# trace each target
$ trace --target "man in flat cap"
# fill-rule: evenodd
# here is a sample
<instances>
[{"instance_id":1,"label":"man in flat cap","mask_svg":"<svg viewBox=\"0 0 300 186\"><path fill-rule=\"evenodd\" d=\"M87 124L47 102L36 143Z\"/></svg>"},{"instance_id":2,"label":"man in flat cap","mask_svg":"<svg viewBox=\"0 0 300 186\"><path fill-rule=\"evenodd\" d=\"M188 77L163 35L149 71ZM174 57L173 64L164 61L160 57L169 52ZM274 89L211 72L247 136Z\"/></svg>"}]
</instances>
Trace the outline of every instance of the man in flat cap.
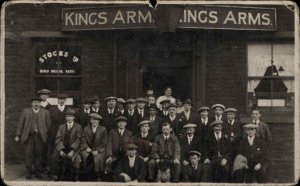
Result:
<instances>
[{"instance_id":1,"label":"man in flat cap","mask_svg":"<svg viewBox=\"0 0 300 186\"><path fill-rule=\"evenodd\" d=\"M171 182L179 182L180 172L180 155L181 157L180 149L180 145L177 137L176 136L171 134L172 129L170 123L165 122L162 126L162 134L156 136L154 142L152 146L152 150L151 154L153 159L149 161L148 178L151 182L152 181L156 179L157 166L160 161L168 162L169 165L171 170Z\"/></svg>"},{"instance_id":2,"label":"man in flat cap","mask_svg":"<svg viewBox=\"0 0 300 186\"><path fill-rule=\"evenodd\" d=\"M49 110L51 106L49 102L46 100L48 99L51 92L51 91L47 89L43 89L41 90L40 90L37 92L42 100L41 103L41 107L46 109Z\"/></svg>"},{"instance_id":3,"label":"man in flat cap","mask_svg":"<svg viewBox=\"0 0 300 186\"><path fill-rule=\"evenodd\" d=\"M176 104L170 103L168 108L168 112L169 114L165 121L163 121L171 124L171 128L173 129L173 134L175 134L179 139L184 133L183 127L182 123L182 120L179 115L178 116L176 110L177 106Z\"/></svg>"},{"instance_id":4,"label":"man in flat cap","mask_svg":"<svg viewBox=\"0 0 300 186\"><path fill-rule=\"evenodd\" d=\"M214 132L212 133L211 134L208 140L208 153L207 157L204 162L204 164L211 164L212 170L212 181L215 182L220 182L224 183L228 182L230 174L230 166L232 155L232 146L230 143L229 137L222 132L222 121L217 120L217 121L212 122L210 126L212 127Z\"/></svg>"},{"instance_id":5,"label":"man in flat cap","mask_svg":"<svg viewBox=\"0 0 300 186\"><path fill-rule=\"evenodd\" d=\"M171 100L165 99L166 100L162 100L160 103L161 107L161 111L159 108L158 113L157 115L162 119L165 121L169 114L168 111L168 107L171 102L169 101Z\"/></svg>"},{"instance_id":6,"label":"man in flat cap","mask_svg":"<svg viewBox=\"0 0 300 186\"><path fill-rule=\"evenodd\" d=\"M95 113L91 113L89 116L91 125L87 126L83 129L81 145L81 154L84 164L84 165L87 175L91 175L96 174L97 181L101 181L104 172L105 166L105 151L108 135L106 130L105 127L101 126L100 122L101 122L102 118L99 114ZM93 167L92 164L94 165L94 170L89 170L88 171L89 167Z\"/></svg>"},{"instance_id":7,"label":"man in flat cap","mask_svg":"<svg viewBox=\"0 0 300 186\"><path fill-rule=\"evenodd\" d=\"M127 145L127 155L119 162L115 172L116 172L116 174L113 179L117 182L143 182L145 181L146 171L145 164L142 158L137 155L137 151L138 147L135 144L131 143Z\"/></svg>"},{"instance_id":8,"label":"man in flat cap","mask_svg":"<svg viewBox=\"0 0 300 186\"><path fill-rule=\"evenodd\" d=\"M246 124L244 127L246 131L246 137L240 142L239 147L238 154L240 154L247 158L247 165L242 169L236 170L234 175L235 175L234 181L237 182L244 183L242 182L251 183L255 183L255 181L259 183L266 183L267 181L267 169L268 165L267 150L265 143L260 137L256 136L257 131L257 125L251 124Z\"/></svg>"},{"instance_id":9,"label":"man in flat cap","mask_svg":"<svg viewBox=\"0 0 300 186\"><path fill-rule=\"evenodd\" d=\"M192 107L192 101L190 99L186 99L183 103L183 109L184 107L183 113L182 111L179 115L178 113L179 116L182 120L182 125L185 125L189 123L195 123L196 118L194 117L196 117L194 113L193 113L191 109Z\"/></svg>"},{"instance_id":10,"label":"man in flat cap","mask_svg":"<svg viewBox=\"0 0 300 186\"><path fill-rule=\"evenodd\" d=\"M100 105L101 107L100 98L99 100L98 96L95 96L93 100L92 98L91 104L92 102L91 109L91 113L96 113L100 115L101 115Z\"/></svg>"},{"instance_id":11,"label":"man in flat cap","mask_svg":"<svg viewBox=\"0 0 300 186\"><path fill-rule=\"evenodd\" d=\"M91 100L86 98L87 99L84 99L82 103L82 107L81 109L77 111L76 116L76 122L82 125L83 128L88 125L89 125L90 121L89 115L91 112Z\"/></svg>"},{"instance_id":12,"label":"man in flat cap","mask_svg":"<svg viewBox=\"0 0 300 186\"><path fill-rule=\"evenodd\" d=\"M41 174L42 170L42 165L44 152L44 148L46 145L48 138L48 134L49 128L51 124L50 114L48 110L41 108L41 97L35 97L31 99L31 107L26 108L23 110L18 123L16 134L15 141L24 143L25 147L25 165L27 172L25 178L30 179L32 178L33 170L33 165L35 165L35 173L37 178L41 179L43 178Z\"/></svg>"},{"instance_id":13,"label":"man in flat cap","mask_svg":"<svg viewBox=\"0 0 300 186\"><path fill-rule=\"evenodd\" d=\"M109 133L111 129L116 127L115 123L115 119L119 116L121 115L117 110L116 105L117 101L117 97L111 96L106 98L105 97L105 101L107 105L107 108L102 112L103 122L103 126L106 127L107 132Z\"/></svg>"},{"instance_id":14,"label":"man in flat cap","mask_svg":"<svg viewBox=\"0 0 300 186\"><path fill-rule=\"evenodd\" d=\"M82 126L75 122L75 112L73 109L69 108L66 112L65 116L66 122L60 125L56 135L55 144L55 149L53 155L53 160L55 164L55 168L57 176L57 181L64 180L78 180L78 171L80 164L81 160L79 155L81 138L82 134Z\"/></svg>"},{"instance_id":15,"label":"man in flat cap","mask_svg":"<svg viewBox=\"0 0 300 186\"><path fill-rule=\"evenodd\" d=\"M147 100L144 98L141 97L136 99L137 107L136 112L137 110L138 118L138 122L139 122L149 117L149 114L147 109L146 108ZM135 133L138 131L133 131L133 133Z\"/></svg>"},{"instance_id":16,"label":"man in flat cap","mask_svg":"<svg viewBox=\"0 0 300 186\"><path fill-rule=\"evenodd\" d=\"M126 101L122 98L117 98L117 103L116 108L117 106L118 112L119 112L121 116L125 116L125 107Z\"/></svg>"},{"instance_id":17,"label":"man in flat cap","mask_svg":"<svg viewBox=\"0 0 300 186\"><path fill-rule=\"evenodd\" d=\"M154 136L155 136L161 133L161 126L163 122L163 120L158 116L157 115L157 111L158 109L155 104L151 104L149 107L149 115L150 125L149 123L150 130Z\"/></svg>"},{"instance_id":18,"label":"man in flat cap","mask_svg":"<svg viewBox=\"0 0 300 186\"><path fill-rule=\"evenodd\" d=\"M223 121L223 122L225 121L225 117L223 115L224 109L225 111L225 106L222 104L218 104L220 103L212 105L212 107L214 114L210 119L210 123L212 123L214 121Z\"/></svg>"},{"instance_id":19,"label":"man in flat cap","mask_svg":"<svg viewBox=\"0 0 300 186\"><path fill-rule=\"evenodd\" d=\"M267 148L271 147L270 146L271 141L272 143L272 138L270 130L268 126L269 125L265 123L260 120L261 116L261 115L260 111L258 107L254 108L253 108L251 112L252 123L256 125L257 125L256 134L256 136L260 137L265 143Z\"/></svg>"},{"instance_id":20,"label":"man in flat cap","mask_svg":"<svg viewBox=\"0 0 300 186\"><path fill-rule=\"evenodd\" d=\"M125 116L127 119L127 129L131 131L135 130L133 128L137 126L139 122L138 114L135 108L136 106L136 100L131 98L130 98L128 99L127 99L125 103L126 103L126 107Z\"/></svg>"},{"instance_id":21,"label":"man in flat cap","mask_svg":"<svg viewBox=\"0 0 300 186\"><path fill-rule=\"evenodd\" d=\"M202 140L202 144L205 146L209 145L208 144L208 139L211 132L212 134L212 131L210 127L209 118L209 112L210 108L206 106L203 106L198 109L198 114L199 112L200 117L197 118L197 124L196 133L200 136Z\"/></svg>"},{"instance_id":22,"label":"man in flat cap","mask_svg":"<svg viewBox=\"0 0 300 186\"><path fill-rule=\"evenodd\" d=\"M109 135L106 146L106 158L107 156L106 163L106 167L109 171L110 169L114 170L119 161L125 156L126 152L126 145L131 141L133 136L132 132L126 129L127 122L127 118L123 116L118 116L115 120L117 127L118 128L113 128L109 133Z\"/></svg>"},{"instance_id":23,"label":"man in flat cap","mask_svg":"<svg viewBox=\"0 0 300 186\"><path fill-rule=\"evenodd\" d=\"M209 182L211 181L211 177L208 172L204 169L203 165L200 160L202 155L199 151L193 150L194 151L189 151L188 154L189 161L190 163L184 166L183 169L183 182Z\"/></svg>"}]
</instances>

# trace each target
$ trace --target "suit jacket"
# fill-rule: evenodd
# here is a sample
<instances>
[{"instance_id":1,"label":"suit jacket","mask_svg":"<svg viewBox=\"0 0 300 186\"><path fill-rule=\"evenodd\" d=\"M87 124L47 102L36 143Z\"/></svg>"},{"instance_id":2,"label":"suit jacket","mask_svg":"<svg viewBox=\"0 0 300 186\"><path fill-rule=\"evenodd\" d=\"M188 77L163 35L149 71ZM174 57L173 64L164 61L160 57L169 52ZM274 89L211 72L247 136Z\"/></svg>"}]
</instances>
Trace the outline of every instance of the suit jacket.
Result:
<instances>
[{"instance_id":1,"label":"suit jacket","mask_svg":"<svg viewBox=\"0 0 300 186\"><path fill-rule=\"evenodd\" d=\"M141 117L137 108L135 108L135 111L137 115L138 121L138 123L141 122L141 121L146 119L149 118L149 112L146 108L145 106L144 110L144 114L143 117Z\"/></svg>"},{"instance_id":2,"label":"suit jacket","mask_svg":"<svg viewBox=\"0 0 300 186\"><path fill-rule=\"evenodd\" d=\"M268 126L266 123L260 121L258 124L258 128L256 130L256 135L262 139L262 141L263 139L265 143L268 148L272 140L271 134Z\"/></svg>"},{"instance_id":3,"label":"suit jacket","mask_svg":"<svg viewBox=\"0 0 300 186\"><path fill-rule=\"evenodd\" d=\"M210 159L214 159L223 158L227 160L227 161L231 161L232 153L232 146L229 140L229 138L226 134L222 133L221 137L218 142L215 137L214 133L212 133L209 138L208 145L208 158ZM220 157L219 155L220 153Z\"/></svg>"},{"instance_id":4,"label":"suit jacket","mask_svg":"<svg viewBox=\"0 0 300 186\"><path fill-rule=\"evenodd\" d=\"M134 178L131 177L132 181L135 180L137 180L139 182L143 182L145 180L146 174L146 169L145 164L143 160L143 159L136 155L133 168L134 169L134 173L136 177ZM121 160L123 161L120 161L116 169L116 173L118 174L125 173L130 176L129 174L130 174L129 160L128 156L125 157Z\"/></svg>"},{"instance_id":5,"label":"suit jacket","mask_svg":"<svg viewBox=\"0 0 300 186\"><path fill-rule=\"evenodd\" d=\"M101 109L99 107L98 111L93 110L93 106L92 108L91 106L90 113L96 113L102 116Z\"/></svg>"},{"instance_id":6,"label":"suit jacket","mask_svg":"<svg viewBox=\"0 0 300 186\"><path fill-rule=\"evenodd\" d=\"M200 136L202 140L202 144L206 146L208 145L208 139L212 132L213 132L210 126L209 120L208 118L207 124L203 123L202 122L201 117L197 117L196 124L197 124L196 133Z\"/></svg>"},{"instance_id":7,"label":"suit jacket","mask_svg":"<svg viewBox=\"0 0 300 186\"><path fill-rule=\"evenodd\" d=\"M93 134L91 125L87 126L83 129L81 147L82 152L83 151L90 147L93 151L97 150L99 153L103 153L105 152L105 148L108 136L107 132L105 128L105 127L99 125L96 130L95 134Z\"/></svg>"},{"instance_id":8,"label":"suit jacket","mask_svg":"<svg viewBox=\"0 0 300 186\"><path fill-rule=\"evenodd\" d=\"M90 119L89 115L91 112L91 108L89 113L85 113L84 109L82 108L76 113L75 117L75 121L80 124L81 124L83 128L88 125L89 125L90 121Z\"/></svg>"},{"instance_id":9,"label":"suit jacket","mask_svg":"<svg viewBox=\"0 0 300 186\"><path fill-rule=\"evenodd\" d=\"M194 112L190 111L190 115L188 119L186 117L185 112L180 113L179 115L178 113L179 118L181 118L182 122L182 124L183 126L189 123L196 123L196 120L197 116Z\"/></svg>"},{"instance_id":10,"label":"suit jacket","mask_svg":"<svg viewBox=\"0 0 300 186\"><path fill-rule=\"evenodd\" d=\"M201 158L203 161L205 158L205 154L204 156L205 150L202 144L202 140L199 135L194 134L193 138L190 145L188 143L188 139L187 135L183 136L180 140L181 153L181 157L182 161L184 160L188 161L189 160L188 153L189 151L193 151L195 150L201 152L202 155Z\"/></svg>"},{"instance_id":11,"label":"suit jacket","mask_svg":"<svg viewBox=\"0 0 300 186\"><path fill-rule=\"evenodd\" d=\"M235 143L240 141L242 138L242 124L241 126L240 122L236 121L236 120L235 118L233 125L232 125L227 121L229 120L225 120L222 126L222 131L226 134L227 134L228 137L232 137L232 133L235 139Z\"/></svg>"},{"instance_id":12,"label":"suit jacket","mask_svg":"<svg viewBox=\"0 0 300 186\"><path fill-rule=\"evenodd\" d=\"M167 116L164 115L162 110L158 110L157 115L158 116L164 121L166 120L169 115L168 113Z\"/></svg>"},{"instance_id":13,"label":"suit jacket","mask_svg":"<svg viewBox=\"0 0 300 186\"><path fill-rule=\"evenodd\" d=\"M265 165L267 162L267 152L265 143L262 139L257 136L256 135L253 141L253 145L251 147L246 136L240 143L239 145L238 154L241 154L247 158L249 168L253 169L254 167L257 163L262 163L260 164Z\"/></svg>"},{"instance_id":14,"label":"suit jacket","mask_svg":"<svg viewBox=\"0 0 300 186\"><path fill-rule=\"evenodd\" d=\"M129 111L127 110L125 110L125 117L127 117L127 124L126 128L131 131L134 133L132 134L135 134L139 132L138 124L139 122L138 115L136 109L134 109L134 112L132 116L129 115Z\"/></svg>"},{"instance_id":15,"label":"suit jacket","mask_svg":"<svg viewBox=\"0 0 300 186\"><path fill-rule=\"evenodd\" d=\"M150 130L151 133L155 135L161 134L162 130L160 129L162 129L162 125L163 121L160 117L156 116L155 115L155 120L149 124ZM150 116L149 119L150 121Z\"/></svg>"},{"instance_id":16,"label":"suit jacket","mask_svg":"<svg viewBox=\"0 0 300 186\"><path fill-rule=\"evenodd\" d=\"M203 165L200 163L199 163L196 170L193 168L191 164L189 164L183 167L183 181L186 182L210 182L210 179L208 174L204 172Z\"/></svg>"},{"instance_id":17,"label":"suit jacket","mask_svg":"<svg viewBox=\"0 0 300 186\"><path fill-rule=\"evenodd\" d=\"M112 156L118 157L119 147L119 140L118 129L112 129L109 134L108 139L106 145L106 155L107 157ZM132 138L132 132L126 129L125 128L123 135L124 136L125 146Z\"/></svg>"},{"instance_id":18,"label":"suit jacket","mask_svg":"<svg viewBox=\"0 0 300 186\"><path fill-rule=\"evenodd\" d=\"M31 125L34 113L32 107L27 108L23 109L22 113L19 119L18 125L17 127L16 136L20 136L21 142L25 142L28 138L31 129ZM41 108L37 114L38 114L38 119L37 123L38 125L38 129L42 138L43 142L45 143L47 142L49 127L50 129L51 123L50 114L48 110Z\"/></svg>"},{"instance_id":19,"label":"suit jacket","mask_svg":"<svg viewBox=\"0 0 300 186\"><path fill-rule=\"evenodd\" d=\"M70 148L74 150L76 152L80 150L80 146L82 133L82 128L80 124L74 122L71 133L69 143ZM65 149L64 143L65 139L65 135L67 131L67 124L65 123L61 125L60 125L58 130L57 133L55 141L56 150L59 151Z\"/></svg>"},{"instance_id":20,"label":"suit jacket","mask_svg":"<svg viewBox=\"0 0 300 186\"><path fill-rule=\"evenodd\" d=\"M115 108L112 115L110 114L109 113L107 107L106 109L102 111L102 115L101 115L103 119L102 121L102 125L105 127L108 132L112 129L115 128L116 128L116 124L115 120L119 115L120 117L120 113L117 110L117 108Z\"/></svg>"},{"instance_id":21,"label":"suit jacket","mask_svg":"<svg viewBox=\"0 0 300 186\"><path fill-rule=\"evenodd\" d=\"M65 122L65 114L69 107L67 106L66 105L63 111L61 111L59 110L57 105L53 105L49 110L51 118L51 124L52 124L49 130L49 141L54 141L57 133L59 126Z\"/></svg>"},{"instance_id":22,"label":"suit jacket","mask_svg":"<svg viewBox=\"0 0 300 186\"><path fill-rule=\"evenodd\" d=\"M164 154L164 150L168 150L167 151L170 159L176 159L180 160L181 154L180 144L177 137L174 135L169 134L169 140L168 144L167 149L164 148L164 143L165 143L163 134L159 134L161 135L156 136L152 147L152 153L151 151L152 157L152 158L157 159L158 159L162 158Z\"/></svg>"},{"instance_id":23,"label":"suit jacket","mask_svg":"<svg viewBox=\"0 0 300 186\"><path fill-rule=\"evenodd\" d=\"M176 115L174 120L172 122L170 118L171 117L167 117L165 121L166 122L170 123L172 128L173 128L173 132L179 139L183 134L184 136L185 130L184 132L183 127L182 120L179 115Z\"/></svg>"},{"instance_id":24,"label":"suit jacket","mask_svg":"<svg viewBox=\"0 0 300 186\"><path fill-rule=\"evenodd\" d=\"M209 119L209 124L210 124L214 121L216 121L216 116L213 114ZM223 114L221 119L223 122L223 124L226 120L226 118Z\"/></svg>"},{"instance_id":25,"label":"suit jacket","mask_svg":"<svg viewBox=\"0 0 300 186\"><path fill-rule=\"evenodd\" d=\"M140 132L134 136L134 139L135 143L138 147L137 151L139 155L143 157L143 158L148 157L150 158L151 156L152 144L154 140L155 136L151 133L149 132L146 138L142 138L142 136Z\"/></svg>"}]
</instances>

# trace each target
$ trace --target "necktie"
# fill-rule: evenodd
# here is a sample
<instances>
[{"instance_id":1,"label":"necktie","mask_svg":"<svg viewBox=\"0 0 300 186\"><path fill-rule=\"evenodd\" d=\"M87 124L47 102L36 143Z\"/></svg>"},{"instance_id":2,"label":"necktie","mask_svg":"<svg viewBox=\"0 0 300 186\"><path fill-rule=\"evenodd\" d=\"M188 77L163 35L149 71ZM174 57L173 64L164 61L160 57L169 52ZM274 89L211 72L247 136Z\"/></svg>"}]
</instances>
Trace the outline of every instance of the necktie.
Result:
<instances>
[{"instance_id":1,"label":"necktie","mask_svg":"<svg viewBox=\"0 0 300 186\"><path fill-rule=\"evenodd\" d=\"M189 146L191 143L191 138L189 136L188 141Z\"/></svg>"},{"instance_id":2,"label":"necktie","mask_svg":"<svg viewBox=\"0 0 300 186\"><path fill-rule=\"evenodd\" d=\"M130 116L134 115L133 114L133 111L130 111Z\"/></svg>"},{"instance_id":3,"label":"necktie","mask_svg":"<svg viewBox=\"0 0 300 186\"><path fill-rule=\"evenodd\" d=\"M193 166L194 169L197 170L197 166Z\"/></svg>"},{"instance_id":4,"label":"necktie","mask_svg":"<svg viewBox=\"0 0 300 186\"><path fill-rule=\"evenodd\" d=\"M122 131L119 131L120 136L122 136Z\"/></svg>"},{"instance_id":5,"label":"necktie","mask_svg":"<svg viewBox=\"0 0 300 186\"><path fill-rule=\"evenodd\" d=\"M69 123L68 125L68 130L72 129L71 128L71 125Z\"/></svg>"}]
</instances>

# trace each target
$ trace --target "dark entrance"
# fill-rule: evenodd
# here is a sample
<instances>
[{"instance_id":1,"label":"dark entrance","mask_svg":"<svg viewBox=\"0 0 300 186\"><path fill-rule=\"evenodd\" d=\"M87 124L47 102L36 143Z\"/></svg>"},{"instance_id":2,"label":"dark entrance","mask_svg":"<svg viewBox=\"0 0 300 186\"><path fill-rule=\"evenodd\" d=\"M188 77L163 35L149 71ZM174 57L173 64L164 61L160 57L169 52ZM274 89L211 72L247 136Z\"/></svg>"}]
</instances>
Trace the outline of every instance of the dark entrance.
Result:
<instances>
[{"instance_id":1,"label":"dark entrance","mask_svg":"<svg viewBox=\"0 0 300 186\"><path fill-rule=\"evenodd\" d=\"M173 90L172 96L176 98L182 99L191 98L192 94L192 51L173 51L152 50L148 51L140 51L140 70L142 77L141 84L142 90L144 93L147 88L152 87L156 96L164 95L163 89L167 86L171 86Z\"/></svg>"}]
</instances>

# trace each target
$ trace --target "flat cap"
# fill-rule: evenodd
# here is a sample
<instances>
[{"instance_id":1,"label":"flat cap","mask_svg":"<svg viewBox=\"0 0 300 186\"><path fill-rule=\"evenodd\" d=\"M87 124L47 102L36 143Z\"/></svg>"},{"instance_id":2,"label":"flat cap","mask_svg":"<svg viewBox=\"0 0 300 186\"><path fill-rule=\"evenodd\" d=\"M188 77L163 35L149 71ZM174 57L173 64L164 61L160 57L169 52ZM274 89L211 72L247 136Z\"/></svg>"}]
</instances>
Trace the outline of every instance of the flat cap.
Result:
<instances>
[{"instance_id":1,"label":"flat cap","mask_svg":"<svg viewBox=\"0 0 300 186\"><path fill-rule=\"evenodd\" d=\"M68 98L68 95L66 94L58 94L57 97L59 99L64 99Z\"/></svg>"},{"instance_id":2,"label":"flat cap","mask_svg":"<svg viewBox=\"0 0 300 186\"><path fill-rule=\"evenodd\" d=\"M132 143L131 143L127 145L127 149L138 149L137 145L136 145Z\"/></svg>"},{"instance_id":3,"label":"flat cap","mask_svg":"<svg viewBox=\"0 0 300 186\"><path fill-rule=\"evenodd\" d=\"M148 101L144 98L140 97L136 99L136 102L142 102L147 103Z\"/></svg>"},{"instance_id":4,"label":"flat cap","mask_svg":"<svg viewBox=\"0 0 300 186\"><path fill-rule=\"evenodd\" d=\"M237 111L237 109L233 108L227 108L223 111L226 113L227 112L232 112L236 113Z\"/></svg>"},{"instance_id":5,"label":"flat cap","mask_svg":"<svg viewBox=\"0 0 300 186\"><path fill-rule=\"evenodd\" d=\"M88 115L90 116L90 117L94 119L101 120L102 120L101 114L100 116L98 113L92 113Z\"/></svg>"},{"instance_id":6,"label":"flat cap","mask_svg":"<svg viewBox=\"0 0 300 186\"><path fill-rule=\"evenodd\" d=\"M190 156L196 155L200 157L201 155L201 153L197 151L189 151L188 154Z\"/></svg>"},{"instance_id":7,"label":"flat cap","mask_svg":"<svg viewBox=\"0 0 300 186\"><path fill-rule=\"evenodd\" d=\"M71 115L75 116L75 112L72 108L68 108L68 109L65 114L66 115Z\"/></svg>"},{"instance_id":8,"label":"flat cap","mask_svg":"<svg viewBox=\"0 0 300 186\"><path fill-rule=\"evenodd\" d=\"M138 124L138 128L139 127L142 125L146 124L150 124L152 122L148 120L144 120L142 121Z\"/></svg>"},{"instance_id":9,"label":"flat cap","mask_svg":"<svg viewBox=\"0 0 300 186\"><path fill-rule=\"evenodd\" d=\"M117 98L117 102L124 104L125 104L125 100L122 98Z\"/></svg>"},{"instance_id":10,"label":"flat cap","mask_svg":"<svg viewBox=\"0 0 300 186\"><path fill-rule=\"evenodd\" d=\"M191 99L187 99L182 103L185 104L193 105Z\"/></svg>"},{"instance_id":11,"label":"flat cap","mask_svg":"<svg viewBox=\"0 0 300 186\"><path fill-rule=\"evenodd\" d=\"M158 109L156 105L157 104L150 104L149 109L150 110L154 109L157 110Z\"/></svg>"},{"instance_id":12,"label":"flat cap","mask_svg":"<svg viewBox=\"0 0 300 186\"><path fill-rule=\"evenodd\" d=\"M218 107L222 109L223 111L225 108L226 107L222 104L214 104L213 106L212 104L212 109L214 109Z\"/></svg>"},{"instance_id":13,"label":"flat cap","mask_svg":"<svg viewBox=\"0 0 300 186\"><path fill-rule=\"evenodd\" d=\"M171 101L167 99L160 101L160 104L166 104L167 102L167 104L171 103Z\"/></svg>"},{"instance_id":14,"label":"flat cap","mask_svg":"<svg viewBox=\"0 0 300 186\"><path fill-rule=\"evenodd\" d=\"M183 128L196 128L198 126L195 124L190 123L185 125L184 124Z\"/></svg>"},{"instance_id":15,"label":"flat cap","mask_svg":"<svg viewBox=\"0 0 300 186\"><path fill-rule=\"evenodd\" d=\"M44 89L40 90L36 93L41 94L50 94L51 92L51 91L47 89Z\"/></svg>"},{"instance_id":16,"label":"flat cap","mask_svg":"<svg viewBox=\"0 0 300 186\"><path fill-rule=\"evenodd\" d=\"M176 107L177 109L177 105L174 103L170 103L168 106L168 108Z\"/></svg>"},{"instance_id":17,"label":"flat cap","mask_svg":"<svg viewBox=\"0 0 300 186\"><path fill-rule=\"evenodd\" d=\"M115 119L116 122L121 121L127 121L127 118L123 116L120 116Z\"/></svg>"},{"instance_id":18,"label":"flat cap","mask_svg":"<svg viewBox=\"0 0 300 186\"><path fill-rule=\"evenodd\" d=\"M199 112L203 112L201 111L205 110L209 111L210 109L210 108L206 106L203 106L199 108L198 111Z\"/></svg>"},{"instance_id":19,"label":"flat cap","mask_svg":"<svg viewBox=\"0 0 300 186\"><path fill-rule=\"evenodd\" d=\"M210 125L210 127L213 127L217 125L222 125L223 123L223 121L220 121L219 120L212 122Z\"/></svg>"},{"instance_id":20,"label":"flat cap","mask_svg":"<svg viewBox=\"0 0 300 186\"><path fill-rule=\"evenodd\" d=\"M136 100L131 98L127 99L125 103L127 104L131 104L136 103Z\"/></svg>"},{"instance_id":21,"label":"flat cap","mask_svg":"<svg viewBox=\"0 0 300 186\"><path fill-rule=\"evenodd\" d=\"M244 128L258 128L258 126L254 124L247 124L242 127Z\"/></svg>"},{"instance_id":22,"label":"flat cap","mask_svg":"<svg viewBox=\"0 0 300 186\"><path fill-rule=\"evenodd\" d=\"M42 99L40 97L36 96L35 96L31 98L31 101L42 101Z\"/></svg>"},{"instance_id":23,"label":"flat cap","mask_svg":"<svg viewBox=\"0 0 300 186\"><path fill-rule=\"evenodd\" d=\"M105 97L105 102L106 102L110 100L116 100L117 102L117 97L111 96L106 98Z\"/></svg>"}]
</instances>

